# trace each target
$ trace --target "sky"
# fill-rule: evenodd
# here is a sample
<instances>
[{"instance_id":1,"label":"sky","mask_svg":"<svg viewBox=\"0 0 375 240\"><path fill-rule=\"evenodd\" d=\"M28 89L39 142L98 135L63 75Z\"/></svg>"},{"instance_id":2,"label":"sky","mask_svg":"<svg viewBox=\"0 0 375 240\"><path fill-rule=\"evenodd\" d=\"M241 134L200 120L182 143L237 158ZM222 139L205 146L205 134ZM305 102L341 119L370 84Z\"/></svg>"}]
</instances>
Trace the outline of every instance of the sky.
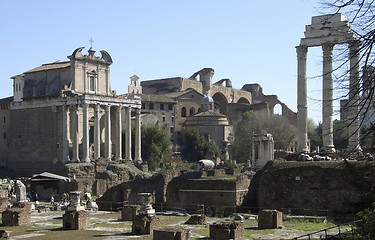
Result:
<instances>
[{"instance_id":1,"label":"sky","mask_svg":"<svg viewBox=\"0 0 375 240\"><path fill-rule=\"evenodd\" d=\"M257 83L262 86L264 94L275 95L293 111L297 112L297 59L295 47L303 36L305 25L311 24L311 16L320 15L321 6L318 0L271 0L265 1L233 0L137 0L99 1L95 0L65 1L19 0L15 1L0 1L0 30L2 34L0 38L1 51L3 55L0 59L0 77L1 81L0 98L12 96L12 76L20 74L38 66L58 60L67 62L67 58L77 47L85 47L82 53L86 54L91 45L89 39L93 40L92 46L97 51L95 55L100 56L100 50L106 50L114 60L111 66L111 88L119 94L126 93L130 78L134 74L138 75L141 81L179 76L187 78L202 68L214 68L213 83L227 77L231 80L234 88L239 89L245 84ZM321 75L322 61L320 48L308 49L308 103L309 115L316 123L321 121L321 79L315 77Z\"/></svg>"}]
</instances>

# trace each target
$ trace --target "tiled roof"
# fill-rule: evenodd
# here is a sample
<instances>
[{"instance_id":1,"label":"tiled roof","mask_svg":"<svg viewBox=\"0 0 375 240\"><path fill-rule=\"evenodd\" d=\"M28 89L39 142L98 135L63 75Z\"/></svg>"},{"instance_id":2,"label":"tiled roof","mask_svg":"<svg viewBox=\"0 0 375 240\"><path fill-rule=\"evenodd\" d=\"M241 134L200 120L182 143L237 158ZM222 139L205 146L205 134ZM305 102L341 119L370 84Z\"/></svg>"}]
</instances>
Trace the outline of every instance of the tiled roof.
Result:
<instances>
[{"instance_id":1,"label":"tiled roof","mask_svg":"<svg viewBox=\"0 0 375 240\"><path fill-rule=\"evenodd\" d=\"M167 95L167 94L160 95L152 94L139 94L140 98L141 96L141 101L144 102L144 101L151 102L168 103L175 103L176 101L172 98L168 96Z\"/></svg>"},{"instance_id":2,"label":"tiled roof","mask_svg":"<svg viewBox=\"0 0 375 240\"><path fill-rule=\"evenodd\" d=\"M199 94L203 96L203 95L196 91L197 90L191 89L187 89L187 90L175 92L164 94L164 95L168 97L175 98L179 97L185 94L193 91L198 93Z\"/></svg>"},{"instance_id":3,"label":"tiled roof","mask_svg":"<svg viewBox=\"0 0 375 240\"><path fill-rule=\"evenodd\" d=\"M70 61L65 61L67 62L56 62L52 63L44 64L40 66L30 70L24 73L31 73L41 71L51 70L56 69L66 68L70 66Z\"/></svg>"}]
</instances>

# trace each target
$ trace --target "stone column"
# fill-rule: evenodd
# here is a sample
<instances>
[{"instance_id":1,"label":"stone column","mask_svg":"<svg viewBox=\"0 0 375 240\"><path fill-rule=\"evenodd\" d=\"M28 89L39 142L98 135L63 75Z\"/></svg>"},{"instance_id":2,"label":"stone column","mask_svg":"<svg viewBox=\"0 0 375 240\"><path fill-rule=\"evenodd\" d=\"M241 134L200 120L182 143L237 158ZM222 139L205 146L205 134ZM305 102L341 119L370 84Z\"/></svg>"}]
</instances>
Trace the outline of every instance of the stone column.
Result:
<instances>
[{"instance_id":1,"label":"stone column","mask_svg":"<svg viewBox=\"0 0 375 240\"><path fill-rule=\"evenodd\" d=\"M69 112L68 114L69 107L65 106L67 105L62 105L63 123L62 121L63 126L62 133L63 137L62 150L63 150L62 155L62 163L64 164L70 161L69 156L69 151L68 132L69 131L68 116Z\"/></svg>"},{"instance_id":2,"label":"stone column","mask_svg":"<svg viewBox=\"0 0 375 240\"><path fill-rule=\"evenodd\" d=\"M130 107L126 107L125 110L125 160L130 161L132 161L131 150L131 109Z\"/></svg>"},{"instance_id":3,"label":"stone column","mask_svg":"<svg viewBox=\"0 0 375 240\"><path fill-rule=\"evenodd\" d=\"M332 68L332 58L333 44L322 44L323 52L323 95L322 118L323 116L322 122L322 126L323 146L324 150L330 152L335 152L333 141L333 91Z\"/></svg>"},{"instance_id":4,"label":"stone column","mask_svg":"<svg viewBox=\"0 0 375 240\"><path fill-rule=\"evenodd\" d=\"M297 149L298 152L310 152L307 143L307 91L306 74L306 70L307 50L308 50L307 46L297 46L296 48L297 54L298 66L297 93L297 111L298 109L297 116L297 140L298 144Z\"/></svg>"},{"instance_id":5,"label":"stone column","mask_svg":"<svg viewBox=\"0 0 375 240\"><path fill-rule=\"evenodd\" d=\"M72 138L73 146L73 157L72 161L76 163L79 162L80 162L79 155L79 149L78 124L78 104L77 106L76 104L72 106L72 109L71 116L73 116L73 121L72 125L73 129L73 134Z\"/></svg>"},{"instance_id":6,"label":"stone column","mask_svg":"<svg viewBox=\"0 0 375 240\"><path fill-rule=\"evenodd\" d=\"M121 106L117 106L117 110L116 114L117 119L116 124L116 160L122 160L122 125L121 112L122 106L120 105Z\"/></svg>"},{"instance_id":7,"label":"stone column","mask_svg":"<svg viewBox=\"0 0 375 240\"><path fill-rule=\"evenodd\" d=\"M110 112L111 107L110 105L106 105L106 125L105 148L105 156L107 160L111 161L111 151L112 153L111 144L111 120L110 116L111 110Z\"/></svg>"},{"instance_id":8,"label":"stone column","mask_svg":"<svg viewBox=\"0 0 375 240\"><path fill-rule=\"evenodd\" d=\"M141 109L137 108L134 110L136 111L135 128L135 160L138 164L142 163L141 152L141 123L140 110Z\"/></svg>"},{"instance_id":9,"label":"stone column","mask_svg":"<svg viewBox=\"0 0 375 240\"><path fill-rule=\"evenodd\" d=\"M359 64L359 41L354 41L349 44L350 52L350 72L349 97L348 106L349 138L349 147L348 145L349 150L361 150L360 143L360 131L359 108L359 95L360 87Z\"/></svg>"},{"instance_id":10,"label":"stone column","mask_svg":"<svg viewBox=\"0 0 375 240\"><path fill-rule=\"evenodd\" d=\"M100 158L100 147L101 143L100 139L101 134L100 133L100 120L99 115L100 105L98 104L95 105L94 114L94 159L96 160Z\"/></svg>"},{"instance_id":11,"label":"stone column","mask_svg":"<svg viewBox=\"0 0 375 240\"><path fill-rule=\"evenodd\" d=\"M82 104L83 112L83 129L82 148L82 162L90 162L89 153L89 115L88 111L89 107L89 104L85 103Z\"/></svg>"}]
</instances>

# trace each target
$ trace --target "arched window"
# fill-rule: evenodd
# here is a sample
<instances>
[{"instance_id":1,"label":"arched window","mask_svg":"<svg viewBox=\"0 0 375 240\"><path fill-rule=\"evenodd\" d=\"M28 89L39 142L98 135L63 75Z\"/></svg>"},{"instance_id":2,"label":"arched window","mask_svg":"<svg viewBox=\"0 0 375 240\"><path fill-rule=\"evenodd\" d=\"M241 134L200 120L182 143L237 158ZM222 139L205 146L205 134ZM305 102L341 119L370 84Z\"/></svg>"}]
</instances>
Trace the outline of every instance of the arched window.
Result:
<instances>
[{"instance_id":1,"label":"arched window","mask_svg":"<svg viewBox=\"0 0 375 240\"><path fill-rule=\"evenodd\" d=\"M190 107L189 116L190 116L194 115L195 111L196 110L192 107L191 109Z\"/></svg>"},{"instance_id":2,"label":"arched window","mask_svg":"<svg viewBox=\"0 0 375 240\"><path fill-rule=\"evenodd\" d=\"M186 117L186 109L184 106L181 110L181 117Z\"/></svg>"}]
</instances>

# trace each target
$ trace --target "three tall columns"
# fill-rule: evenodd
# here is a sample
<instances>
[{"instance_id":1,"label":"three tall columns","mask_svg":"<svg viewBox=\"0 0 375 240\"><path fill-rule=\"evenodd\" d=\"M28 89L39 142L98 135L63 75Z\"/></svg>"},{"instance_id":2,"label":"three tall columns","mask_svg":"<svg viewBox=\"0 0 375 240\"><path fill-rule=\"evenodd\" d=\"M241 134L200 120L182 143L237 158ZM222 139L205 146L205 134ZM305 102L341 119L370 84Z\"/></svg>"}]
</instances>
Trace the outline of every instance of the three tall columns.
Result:
<instances>
[{"instance_id":1,"label":"three tall columns","mask_svg":"<svg viewBox=\"0 0 375 240\"><path fill-rule=\"evenodd\" d=\"M334 44L330 43L326 43L322 45L323 53L323 88L322 125L323 145L324 151L330 152L334 152L335 150L333 142L333 85L332 74L333 70L332 65L332 55ZM301 45L296 47L298 64L297 95L297 106L298 110L297 117L297 137L298 143L297 152L308 152L309 148L307 142L307 93L306 70L306 63L308 46ZM359 148L359 130L358 109L359 87L359 68L358 45L354 43L355 44L350 44L350 68L349 111L349 119L351 121L349 128L349 149Z\"/></svg>"}]
</instances>

